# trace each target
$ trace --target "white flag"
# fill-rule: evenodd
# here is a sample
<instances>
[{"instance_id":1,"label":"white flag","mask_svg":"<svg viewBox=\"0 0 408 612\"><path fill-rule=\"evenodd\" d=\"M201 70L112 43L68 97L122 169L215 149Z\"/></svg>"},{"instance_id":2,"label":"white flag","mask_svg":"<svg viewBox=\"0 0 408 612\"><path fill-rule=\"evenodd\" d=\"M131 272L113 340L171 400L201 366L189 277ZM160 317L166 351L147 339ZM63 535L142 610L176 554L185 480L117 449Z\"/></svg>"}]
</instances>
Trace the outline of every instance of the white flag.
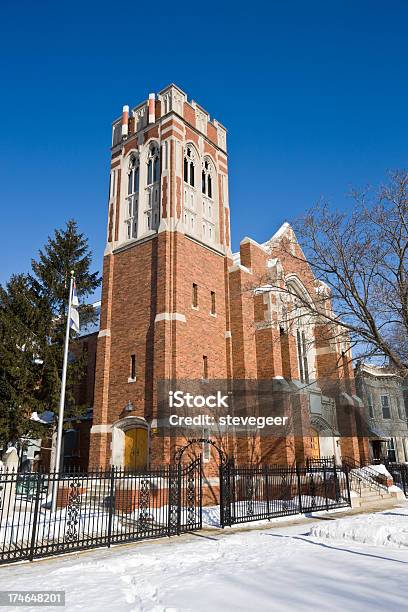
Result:
<instances>
[{"instance_id":1,"label":"white flag","mask_svg":"<svg viewBox=\"0 0 408 612\"><path fill-rule=\"evenodd\" d=\"M77 308L79 305L76 289L76 285L74 280L73 288L71 305L70 318L70 328L79 333L80 329L79 314Z\"/></svg>"}]
</instances>

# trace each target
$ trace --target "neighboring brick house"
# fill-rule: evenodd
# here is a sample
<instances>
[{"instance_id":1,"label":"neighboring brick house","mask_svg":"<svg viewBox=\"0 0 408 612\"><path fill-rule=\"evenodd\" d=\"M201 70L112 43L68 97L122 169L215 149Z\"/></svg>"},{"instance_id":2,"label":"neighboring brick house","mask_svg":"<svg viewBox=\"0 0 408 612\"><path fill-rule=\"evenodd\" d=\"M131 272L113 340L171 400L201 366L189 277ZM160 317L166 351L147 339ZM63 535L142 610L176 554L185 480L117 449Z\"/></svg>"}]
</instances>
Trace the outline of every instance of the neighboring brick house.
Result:
<instances>
[{"instance_id":1,"label":"neighboring brick house","mask_svg":"<svg viewBox=\"0 0 408 612\"><path fill-rule=\"evenodd\" d=\"M100 302L95 302L93 306L95 311L96 322L81 328L80 335L70 343L69 358L74 359L85 357L85 363L83 375L74 387L73 392L75 399L75 404L82 408L81 417L66 419L63 435L62 452L64 469L74 469L87 470L89 462L90 436L94 398L96 358L100 311Z\"/></svg>"},{"instance_id":2,"label":"neighboring brick house","mask_svg":"<svg viewBox=\"0 0 408 612\"><path fill-rule=\"evenodd\" d=\"M299 438L275 440L272 445L263 440L257 445L256 460L277 463L289 463L320 455L351 456L357 460L367 456L366 441L357 437L355 412L361 410L361 402L356 398L347 342L327 339L318 326L305 325L305 317L293 329L279 324L279 295L259 281L267 273L277 275L296 292L309 299L326 288L316 282L302 255L291 228L287 223L264 246L248 238L242 240L239 254L231 253L226 129L194 101L189 102L185 93L173 84L129 111L125 106L121 117L113 125L108 214L107 242L104 257L100 329L98 337L93 422L91 433L90 467L110 465L141 467L168 462L173 456L177 443L158 435L157 384L159 380L201 379L294 381L306 388L296 418L301 421L303 435ZM348 408L342 413L348 422L348 434L339 439L339 404ZM289 237L295 257L291 258L281 245ZM241 447L238 458L248 459Z\"/></svg>"},{"instance_id":3,"label":"neighboring brick house","mask_svg":"<svg viewBox=\"0 0 408 612\"><path fill-rule=\"evenodd\" d=\"M358 394L364 401L367 420L370 434L369 441L370 458L377 460L385 458L392 462L408 462L408 390L407 383L399 376L389 368L359 363L355 369L356 386Z\"/></svg>"}]
</instances>

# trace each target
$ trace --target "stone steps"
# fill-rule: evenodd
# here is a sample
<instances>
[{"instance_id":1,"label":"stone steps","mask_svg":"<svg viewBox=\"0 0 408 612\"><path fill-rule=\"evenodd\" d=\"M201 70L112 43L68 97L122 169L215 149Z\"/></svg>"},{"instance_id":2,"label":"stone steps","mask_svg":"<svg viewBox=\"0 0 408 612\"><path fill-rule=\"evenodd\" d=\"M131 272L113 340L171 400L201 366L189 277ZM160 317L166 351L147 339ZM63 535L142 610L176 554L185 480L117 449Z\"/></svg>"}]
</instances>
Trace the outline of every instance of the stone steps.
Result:
<instances>
[{"instance_id":1,"label":"stone steps","mask_svg":"<svg viewBox=\"0 0 408 612\"><path fill-rule=\"evenodd\" d=\"M398 491L380 490L375 490L366 485L361 484L361 490L358 484L351 487L354 494L351 498L352 504L352 508L365 508L373 505L377 505L386 507L393 504L400 499L406 499L403 493Z\"/></svg>"}]
</instances>

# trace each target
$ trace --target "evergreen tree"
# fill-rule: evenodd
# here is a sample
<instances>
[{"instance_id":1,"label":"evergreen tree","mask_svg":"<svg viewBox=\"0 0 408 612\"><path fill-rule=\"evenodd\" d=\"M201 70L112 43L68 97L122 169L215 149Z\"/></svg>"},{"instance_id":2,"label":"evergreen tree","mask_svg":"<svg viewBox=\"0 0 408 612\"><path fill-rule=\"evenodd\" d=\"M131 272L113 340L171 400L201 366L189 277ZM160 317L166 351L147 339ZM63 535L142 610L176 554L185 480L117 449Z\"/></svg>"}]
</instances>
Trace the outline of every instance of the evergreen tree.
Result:
<instances>
[{"instance_id":1,"label":"evergreen tree","mask_svg":"<svg viewBox=\"0 0 408 612\"><path fill-rule=\"evenodd\" d=\"M61 382L69 287L71 271L75 274L77 294L80 302L90 297L101 282L98 272L90 272L92 257L86 237L79 232L75 220L69 220L64 229L57 229L40 252L37 260L32 260L32 274L13 275L5 287L0 286L0 444L14 443L23 436L42 437L44 433L43 426L37 424L30 419L33 411L40 413L46 410L58 413ZM85 357L73 359L71 354L68 365L65 416L79 416L85 407L75 406L73 395L74 384L80 381L84 371ZM79 308L81 326L91 323L96 315L92 307L82 304ZM76 334L71 330L71 340Z\"/></svg>"},{"instance_id":2,"label":"evergreen tree","mask_svg":"<svg viewBox=\"0 0 408 612\"><path fill-rule=\"evenodd\" d=\"M64 228L55 230L53 237L49 237L44 249L39 251L38 260L32 260L32 269L31 282L35 292L41 301L47 304L45 323L47 341L43 347L43 369L40 396L44 408L54 412L58 411L61 381L70 277L73 270L75 277L77 294L80 302L92 295L101 282L98 272L91 272L92 254L89 248L88 240L78 229L76 221L70 219ZM68 365L65 416L78 416L84 407L74 406L73 385L80 380L85 368L85 358L81 357L75 360L71 353ZM86 325L94 321L95 313L92 306L81 304L79 310L81 325ZM71 339L75 334L71 330Z\"/></svg>"},{"instance_id":3,"label":"evergreen tree","mask_svg":"<svg viewBox=\"0 0 408 612\"><path fill-rule=\"evenodd\" d=\"M12 277L4 289L0 285L0 442L3 447L9 442L15 443L22 436L35 433L38 426L30 420L31 412L42 409L42 405L38 398L38 390L42 375L43 364L40 357L44 341L44 329L42 324L46 310L31 286L30 278L26 275L20 274Z\"/></svg>"}]
</instances>

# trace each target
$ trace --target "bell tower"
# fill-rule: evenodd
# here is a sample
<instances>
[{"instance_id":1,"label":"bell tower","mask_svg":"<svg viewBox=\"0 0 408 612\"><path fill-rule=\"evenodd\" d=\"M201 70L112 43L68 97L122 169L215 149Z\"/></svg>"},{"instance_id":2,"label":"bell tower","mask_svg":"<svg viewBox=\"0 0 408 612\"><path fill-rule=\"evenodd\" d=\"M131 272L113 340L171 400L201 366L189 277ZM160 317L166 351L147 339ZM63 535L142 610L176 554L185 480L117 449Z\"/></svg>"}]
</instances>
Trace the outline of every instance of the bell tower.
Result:
<instances>
[{"instance_id":1,"label":"bell tower","mask_svg":"<svg viewBox=\"0 0 408 612\"><path fill-rule=\"evenodd\" d=\"M131 109L124 105L122 116L113 122L108 211L107 243L104 256L101 319L97 353L94 414L91 435L90 467L124 464L124 433L132 424L148 431L147 463L166 461L164 445L155 443L157 382L162 379L202 378L204 369L210 378L227 378L231 376L231 338L229 318L228 269L231 262L226 129L194 101L188 101L186 93L173 84Z\"/></svg>"}]
</instances>

